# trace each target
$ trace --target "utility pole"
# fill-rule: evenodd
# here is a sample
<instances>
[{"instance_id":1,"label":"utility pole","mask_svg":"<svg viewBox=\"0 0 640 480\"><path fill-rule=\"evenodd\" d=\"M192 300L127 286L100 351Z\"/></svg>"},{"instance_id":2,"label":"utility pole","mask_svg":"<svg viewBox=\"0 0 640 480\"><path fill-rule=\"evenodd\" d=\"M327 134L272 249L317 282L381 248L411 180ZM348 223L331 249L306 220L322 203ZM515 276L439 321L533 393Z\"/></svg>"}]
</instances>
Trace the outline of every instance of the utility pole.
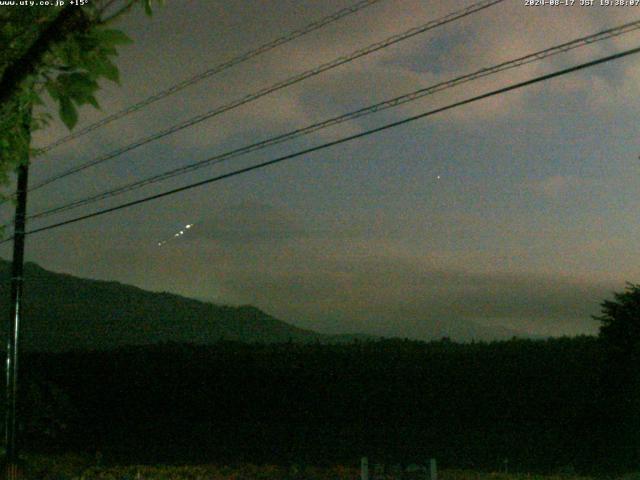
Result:
<instances>
[{"instance_id":1,"label":"utility pole","mask_svg":"<svg viewBox=\"0 0 640 480\"><path fill-rule=\"evenodd\" d=\"M30 112L27 112L25 126L29 141L24 153L26 158L17 168L17 177L16 206L14 222L13 249L11 284L10 313L6 357L5 424L5 445L6 449L5 468L5 477L9 480L19 479L16 405L18 386L18 353L20 325L22 317L23 269L24 259L26 208L28 181L30 130Z\"/></svg>"}]
</instances>

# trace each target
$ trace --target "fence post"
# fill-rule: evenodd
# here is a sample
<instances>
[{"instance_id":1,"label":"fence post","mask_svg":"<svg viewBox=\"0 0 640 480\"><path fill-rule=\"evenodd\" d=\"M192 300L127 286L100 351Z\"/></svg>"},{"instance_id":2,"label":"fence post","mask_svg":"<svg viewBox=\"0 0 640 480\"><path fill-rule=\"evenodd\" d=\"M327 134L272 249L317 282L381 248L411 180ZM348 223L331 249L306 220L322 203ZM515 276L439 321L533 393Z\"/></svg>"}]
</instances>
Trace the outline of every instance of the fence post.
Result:
<instances>
[{"instance_id":1,"label":"fence post","mask_svg":"<svg viewBox=\"0 0 640 480\"><path fill-rule=\"evenodd\" d=\"M367 457L362 457L361 460L361 480L369 480L369 476L368 459Z\"/></svg>"},{"instance_id":2,"label":"fence post","mask_svg":"<svg viewBox=\"0 0 640 480\"><path fill-rule=\"evenodd\" d=\"M430 480L437 480L437 468L436 459L431 457L430 462Z\"/></svg>"}]
</instances>

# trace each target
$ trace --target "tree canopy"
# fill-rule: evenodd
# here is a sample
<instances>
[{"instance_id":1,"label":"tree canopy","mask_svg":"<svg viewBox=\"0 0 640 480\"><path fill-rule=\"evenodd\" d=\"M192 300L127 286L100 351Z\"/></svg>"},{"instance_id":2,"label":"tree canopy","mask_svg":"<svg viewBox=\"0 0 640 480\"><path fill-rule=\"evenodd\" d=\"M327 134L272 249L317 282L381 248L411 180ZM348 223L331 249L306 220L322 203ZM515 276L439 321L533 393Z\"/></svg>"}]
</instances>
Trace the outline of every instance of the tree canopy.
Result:
<instances>
[{"instance_id":1,"label":"tree canopy","mask_svg":"<svg viewBox=\"0 0 640 480\"><path fill-rule=\"evenodd\" d=\"M57 106L58 115L70 130L78 122L78 107L87 104L100 108L95 96L102 78L119 83L119 71L113 60L118 53L118 47L132 41L122 32L109 26L137 4L142 4L147 13L151 14L152 0L104 0L90 2L81 7L69 4L63 7L39 6L17 6L0 8L0 44L4 46L0 53L0 186L8 184L10 175L16 167L34 154L30 147L30 133L48 124L52 116L48 111L47 95ZM32 116L33 106L40 107Z\"/></svg>"},{"instance_id":2,"label":"tree canopy","mask_svg":"<svg viewBox=\"0 0 640 480\"><path fill-rule=\"evenodd\" d=\"M605 300L601 305L601 315L592 317L601 323L600 336L607 346L621 353L631 354L640 352L640 284L628 283L626 289L622 292L614 293L614 300Z\"/></svg>"}]
</instances>

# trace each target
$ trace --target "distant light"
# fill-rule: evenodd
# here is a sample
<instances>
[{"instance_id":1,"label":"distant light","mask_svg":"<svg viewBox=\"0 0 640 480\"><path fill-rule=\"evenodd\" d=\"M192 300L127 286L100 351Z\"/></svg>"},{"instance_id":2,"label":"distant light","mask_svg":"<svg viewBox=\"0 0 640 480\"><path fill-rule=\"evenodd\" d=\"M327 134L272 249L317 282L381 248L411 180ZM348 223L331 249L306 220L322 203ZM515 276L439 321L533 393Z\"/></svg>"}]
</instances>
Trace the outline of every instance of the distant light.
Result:
<instances>
[{"instance_id":1,"label":"distant light","mask_svg":"<svg viewBox=\"0 0 640 480\"><path fill-rule=\"evenodd\" d=\"M187 229L191 228L193 225L194 224L188 224L184 227Z\"/></svg>"},{"instance_id":2,"label":"distant light","mask_svg":"<svg viewBox=\"0 0 640 480\"><path fill-rule=\"evenodd\" d=\"M185 234L184 233L184 231L182 230L178 233L181 235Z\"/></svg>"},{"instance_id":3,"label":"distant light","mask_svg":"<svg viewBox=\"0 0 640 480\"><path fill-rule=\"evenodd\" d=\"M437 179L441 179L441 176L439 175L437 175Z\"/></svg>"},{"instance_id":4,"label":"distant light","mask_svg":"<svg viewBox=\"0 0 640 480\"><path fill-rule=\"evenodd\" d=\"M181 234L177 233L173 235L175 236L173 237L177 237Z\"/></svg>"}]
</instances>

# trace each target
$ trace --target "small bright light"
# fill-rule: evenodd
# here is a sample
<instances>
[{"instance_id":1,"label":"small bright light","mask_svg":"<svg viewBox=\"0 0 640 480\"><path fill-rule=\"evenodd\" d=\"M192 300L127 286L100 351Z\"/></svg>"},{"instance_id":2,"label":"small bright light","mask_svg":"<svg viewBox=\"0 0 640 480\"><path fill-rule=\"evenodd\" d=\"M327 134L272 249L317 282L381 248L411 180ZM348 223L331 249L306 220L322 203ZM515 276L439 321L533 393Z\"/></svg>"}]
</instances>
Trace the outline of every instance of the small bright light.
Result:
<instances>
[{"instance_id":1,"label":"small bright light","mask_svg":"<svg viewBox=\"0 0 640 480\"><path fill-rule=\"evenodd\" d=\"M177 237L181 234L178 233L177 232L174 236L175 237Z\"/></svg>"},{"instance_id":2,"label":"small bright light","mask_svg":"<svg viewBox=\"0 0 640 480\"><path fill-rule=\"evenodd\" d=\"M181 235L185 234L184 233L184 231L182 230L178 233Z\"/></svg>"},{"instance_id":3,"label":"small bright light","mask_svg":"<svg viewBox=\"0 0 640 480\"><path fill-rule=\"evenodd\" d=\"M439 175L438 174L437 179L440 179L442 177Z\"/></svg>"},{"instance_id":4,"label":"small bright light","mask_svg":"<svg viewBox=\"0 0 640 480\"><path fill-rule=\"evenodd\" d=\"M193 224L188 224L184 227L187 229L191 228Z\"/></svg>"}]
</instances>

